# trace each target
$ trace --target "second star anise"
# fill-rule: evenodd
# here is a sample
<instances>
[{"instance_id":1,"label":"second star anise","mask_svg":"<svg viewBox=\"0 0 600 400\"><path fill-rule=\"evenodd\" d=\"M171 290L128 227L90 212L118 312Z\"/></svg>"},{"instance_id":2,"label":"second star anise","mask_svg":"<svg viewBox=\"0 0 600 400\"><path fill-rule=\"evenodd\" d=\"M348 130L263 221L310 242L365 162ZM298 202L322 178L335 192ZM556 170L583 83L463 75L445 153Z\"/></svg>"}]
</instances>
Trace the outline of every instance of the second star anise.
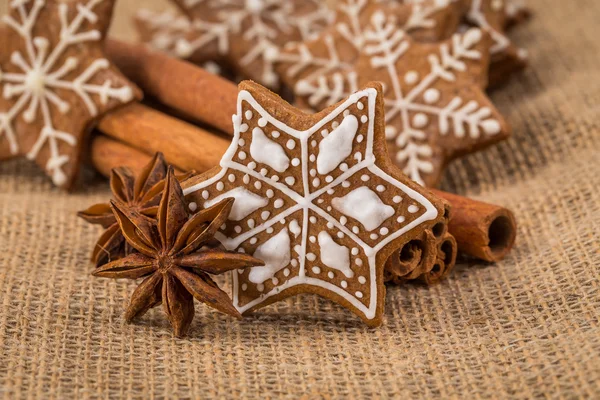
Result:
<instances>
[{"instance_id":1,"label":"second star anise","mask_svg":"<svg viewBox=\"0 0 600 400\"><path fill-rule=\"evenodd\" d=\"M226 221L233 205L233 199L226 199L209 208L202 210L190 217L187 212L182 190L170 167L168 172L163 193L156 214L156 218L149 218L137 210L126 207L120 202L112 201L111 206L124 238L137 252L98 268L93 272L94 276L113 278L144 279L134 292L125 317L128 322L162 303L164 311L173 327L175 334L180 337L185 335L192 321L194 314L194 298L220 311L239 318L241 317L228 295L218 287L208 274L221 274L232 270L264 265L262 261L245 254L210 249L204 246L214 240L214 235L222 224Z\"/></svg>"},{"instance_id":2,"label":"second star anise","mask_svg":"<svg viewBox=\"0 0 600 400\"><path fill-rule=\"evenodd\" d=\"M128 167L119 167L112 170L110 182L111 190L115 201L148 217L155 217L161 196L167 171L167 164L162 153L156 153L152 159L135 178L133 173ZM131 254L132 250L124 238L109 203L101 203L91 206L87 210L79 212L78 216L92 224L101 225L105 230L98 240L92 253L92 260L97 267ZM194 174L190 173L177 178L182 181Z\"/></svg>"}]
</instances>

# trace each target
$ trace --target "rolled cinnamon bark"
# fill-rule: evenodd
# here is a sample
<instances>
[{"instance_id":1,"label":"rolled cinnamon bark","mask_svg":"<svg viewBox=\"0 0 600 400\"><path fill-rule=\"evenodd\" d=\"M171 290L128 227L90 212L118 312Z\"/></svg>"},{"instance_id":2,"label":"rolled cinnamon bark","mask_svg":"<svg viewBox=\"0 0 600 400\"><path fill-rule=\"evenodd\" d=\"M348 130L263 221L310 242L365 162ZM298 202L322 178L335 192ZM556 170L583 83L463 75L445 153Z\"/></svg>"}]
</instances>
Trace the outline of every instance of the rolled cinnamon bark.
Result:
<instances>
[{"instance_id":1,"label":"rolled cinnamon bark","mask_svg":"<svg viewBox=\"0 0 600 400\"><path fill-rule=\"evenodd\" d=\"M96 170L106 177L110 177L112 168L123 166L129 167L133 171L137 173L142 170L145 165L150 161L151 157L143 152L137 150L126 144L102 135L97 135L92 139L90 156L93 165Z\"/></svg>"},{"instance_id":2,"label":"rolled cinnamon bark","mask_svg":"<svg viewBox=\"0 0 600 400\"><path fill-rule=\"evenodd\" d=\"M190 63L170 57L165 54L151 50L141 44L130 44L114 40L107 40L105 50L112 60L128 78L139 86L147 96L153 97L162 103L182 112L187 116L218 129L232 136L232 125L231 118L236 112L237 86L230 81L208 72Z\"/></svg>"},{"instance_id":3,"label":"rolled cinnamon bark","mask_svg":"<svg viewBox=\"0 0 600 400\"><path fill-rule=\"evenodd\" d=\"M448 231L449 222L452 216L452 210L449 203L445 201L445 209L444 220L424 232L421 237L409 242L391 256L386 263L384 276L386 282L391 282L399 284L411 281L418 281L428 284L435 284L447 277L456 264L457 244L454 238Z\"/></svg>"},{"instance_id":4,"label":"rolled cinnamon bark","mask_svg":"<svg viewBox=\"0 0 600 400\"><path fill-rule=\"evenodd\" d=\"M134 103L107 115L98 124L98 130L149 155L160 151L171 164L182 170L195 170L199 172L203 172L217 165L230 144L229 140L206 130L184 122L141 104Z\"/></svg>"},{"instance_id":5,"label":"rolled cinnamon bark","mask_svg":"<svg viewBox=\"0 0 600 400\"><path fill-rule=\"evenodd\" d=\"M482 202L437 190L430 190L436 195L450 202L453 212L449 225L449 231L456 239L460 252L479 259L490 262L501 261L512 248L516 238L517 226L514 214L509 210L503 207Z\"/></svg>"}]
</instances>

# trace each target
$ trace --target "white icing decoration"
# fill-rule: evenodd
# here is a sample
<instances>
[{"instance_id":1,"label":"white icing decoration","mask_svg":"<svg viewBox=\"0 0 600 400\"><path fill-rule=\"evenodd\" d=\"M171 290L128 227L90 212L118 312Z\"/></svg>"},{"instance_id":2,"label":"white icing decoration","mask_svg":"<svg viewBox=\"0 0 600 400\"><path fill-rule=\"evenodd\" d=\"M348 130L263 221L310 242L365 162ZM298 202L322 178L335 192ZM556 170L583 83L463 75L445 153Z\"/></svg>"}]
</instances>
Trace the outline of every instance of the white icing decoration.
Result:
<instances>
[{"instance_id":1,"label":"white icing decoration","mask_svg":"<svg viewBox=\"0 0 600 400\"><path fill-rule=\"evenodd\" d=\"M352 67L352 62L355 60L338 51L340 44L344 46L353 46L357 53L364 49L367 34L364 24L361 23L372 10L367 0L343 0L338 2L336 10L340 17L335 27L337 35L325 35L323 39L326 50L325 54L319 50L315 55L306 44L300 43L290 49L286 49L278 54L277 62L290 66L285 73L292 78L302 74L304 78L298 82L295 88L296 94L301 95L306 83L328 75L335 71L346 70ZM437 22L435 14L447 7L450 0L439 0L427 2L411 0L411 14L401 24L397 24L398 28L408 32L421 29L435 29ZM335 103L327 97L340 98L339 92L343 90L338 84L331 87L323 88L317 93L313 93L320 98L311 102L319 102L323 99L327 99L328 104ZM360 102L356 104L360 110L364 109L364 104ZM357 86L352 88L352 92L358 90Z\"/></svg>"},{"instance_id":2,"label":"white icing decoration","mask_svg":"<svg viewBox=\"0 0 600 400\"><path fill-rule=\"evenodd\" d=\"M0 83L3 98L9 102L5 110L0 112L0 140L6 139L9 152L15 156L21 151L14 125L19 115L25 124L38 123L41 128L36 141L27 150L27 158L34 160L43 152L47 153L46 169L57 186L67 184L68 177L64 171L73 158L64 152L66 148L77 147L77 135L60 130L55 126L57 118L69 114L73 105L60 97L68 92L76 94L86 111L91 118L99 115L99 106L106 106L111 99L125 104L134 98L134 94L130 86L112 87L111 81L101 75L110 68L109 60L101 58L88 61L81 59L81 53L86 51L85 43L98 42L102 39L101 31L90 29L88 21L96 22L99 17L95 9L106 0L92 0L48 5L61 15L60 26L54 26L51 33L57 36L52 42L45 37L35 36L41 26L49 21L38 20L42 9L47 6L46 0L27 1L11 0L9 6L18 17L7 15L3 18L4 25L18 34L25 43L27 50L24 55L19 49L12 53L9 63L19 72L4 72L0 67ZM82 72L73 73L83 62L87 65ZM66 58L61 66L59 62L64 54L74 54Z\"/></svg>"},{"instance_id":3,"label":"white icing decoration","mask_svg":"<svg viewBox=\"0 0 600 400\"><path fill-rule=\"evenodd\" d=\"M363 186L355 189L345 196L341 198L334 198L331 203L336 210L357 220L369 231L376 229L387 219L396 213L393 208L383 203L376 193L367 187Z\"/></svg>"},{"instance_id":4,"label":"white icing decoration","mask_svg":"<svg viewBox=\"0 0 600 400\"><path fill-rule=\"evenodd\" d=\"M242 187L237 187L214 198L204 203L203 207L207 208L218 203L225 198L235 198L234 203L229 218L234 221L239 221L243 219L259 208L262 208L268 205L268 200Z\"/></svg>"},{"instance_id":5,"label":"white icing decoration","mask_svg":"<svg viewBox=\"0 0 600 400\"><path fill-rule=\"evenodd\" d=\"M472 23L488 33L492 37L493 43L490 52L493 55L506 51L511 45L510 39L499 30L494 28L487 19L484 10L484 4L483 0L472 0L470 8L467 13L467 19Z\"/></svg>"},{"instance_id":6,"label":"white icing decoration","mask_svg":"<svg viewBox=\"0 0 600 400\"><path fill-rule=\"evenodd\" d=\"M376 258L378 253L392 242L421 224L437 217L437 210L424 196L387 174L376 165L374 152L375 116L375 106L378 93L375 89L366 89L352 95L312 127L304 131L298 131L286 125L268 113L253 97L249 92L241 91L238 97L238 116L242 113L241 106L247 102L257 115L266 119L268 124L281 133L285 143L290 138L296 141L301 160L300 166L301 170L299 189L288 186L235 161L235 154L240 136L240 119L234 118L234 138L230 147L221 160L221 171L209 179L185 190L186 195L199 191L226 179L231 170L237 171L263 183L263 188L268 198L279 199L285 195L285 204L267 220L255 224L254 220L247 222L250 229L234 237L229 237L219 231L216 236L226 249L236 250L275 225L286 224L287 250L295 255L288 263L296 269L294 274L274 288L240 305L241 282L238 272L233 273L233 304L239 311L243 312L296 285L309 285L322 288L338 295L354 307L369 320L376 316L377 298ZM341 216L333 217L330 197L325 204L318 205L323 196L349 180L361 182L352 177L366 175L385 185L390 196L399 195L419 205L422 212L405 224L392 224L390 234L373 244L369 239L369 233L340 223ZM359 101L363 102L369 119L365 127L365 139L360 151L356 151L358 161L351 165L331 182L312 189L311 182L314 178L309 175L311 155L319 149L311 147L312 137L328 127L348 109L353 110ZM328 281L327 274L308 276L307 269L316 265L307 263L317 260L317 255L309 251L309 226L319 223L328 226L327 235L342 233L344 240L355 244L364 256L368 280L364 290L368 292L368 301L364 302L334 283ZM388 210L393 208L378 203L360 190L342 197L338 202L348 208L349 214L338 210L347 219L351 217L375 230L387 217ZM358 200L364 200L360 210L352 210L350 199L358 195ZM292 244L290 235L297 231L294 223L286 223L287 217L291 221L296 220L300 231ZM371 193L380 202L376 194L365 185L361 188ZM330 264L340 267L339 261L326 260ZM360 220L367 218L380 220L375 223ZM325 252L318 254L327 258Z\"/></svg>"},{"instance_id":7,"label":"white icing decoration","mask_svg":"<svg viewBox=\"0 0 600 400\"><path fill-rule=\"evenodd\" d=\"M295 219L290 222L289 227L290 232L294 235L295 238L297 238L300 234L302 230L297 220L296 221Z\"/></svg>"},{"instance_id":8,"label":"white icing decoration","mask_svg":"<svg viewBox=\"0 0 600 400\"><path fill-rule=\"evenodd\" d=\"M171 52L180 57L187 58L196 53L212 47L217 50L219 58L241 57L238 61L241 67L252 66L253 74L251 78L259 81L265 85L274 87L278 85L278 78L274 67L279 58L279 48L291 40L309 40L332 21L333 14L326 5L314 0L304 2L301 14L296 4L274 0L234 0L222 1L186 0L181 3L186 13L194 15L191 23L179 29L173 42ZM206 13L209 18L204 18L204 13L200 15L188 12L199 3L208 8ZM240 56L237 47L230 45L234 40L248 45ZM156 34L164 34L164 28Z\"/></svg>"},{"instance_id":9,"label":"white icing decoration","mask_svg":"<svg viewBox=\"0 0 600 400\"><path fill-rule=\"evenodd\" d=\"M353 141L358 129L358 119L353 115L348 115L343 120L341 124L336 128L325 138L319 143L319 153L317 159L317 171L322 175L328 174L333 170L352 153L353 147Z\"/></svg>"},{"instance_id":10,"label":"white icing decoration","mask_svg":"<svg viewBox=\"0 0 600 400\"><path fill-rule=\"evenodd\" d=\"M268 165L278 172L284 172L289 168L290 161L281 145L266 137L262 129L255 127L252 132L252 142L250 148L250 153L253 159L261 163Z\"/></svg>"},{"instance_id":11,"label":"white icing decoration","mask_svg":"<svg viewBox=\"0 0 600 400\"><path fill-rule=\"evenodd\" d=\"M257 284L262 283L270 279L279 271L284 268L289 264L291 259L290 246L290 240L287 228L284 228L277 234L259 246L252 256L265 262L265 266L255 267L250 270L248 279L252 282Z\"/></svg>"},{"instance_id":12,"label":"white icing decoration","mask_svg":"<svg viewBox=\"0 0 600 400\"><path fill-rule=\"evenodd\" d=\"M361 49L362 53L361 60L367 66L359 76L352 68L341 68L336 72L317 79L304 79L297 83L296 94L305 99L312 106L321 108L341 100L369 81L373 75L381 76L382 70L385 75L382 79L386 82L385 103L386 136L390 143L396 163L402 166L403 172L416 182L424 184L424 175L433 173L435 167L433 160L434 151L427 140L430 135L451 135L461 138L477 139L491 137L500 133L503 129L498 115L488 100L469 100L460 92L453 98L445 99L444 104L439 104L439 84L457 81L457 74L465 74L473 63L482 59L482 54L478 47L483 37L481 29L472 29L462 34L455 34L449 42L443 42L423 56L423 61L429 63L430 70L421 74L414 70L409 70L402 74L401 70L406 69L405 54L412 52L413 42L397 24L393 16L377 11L371 17L356 22L363 30ZM485 30L489 30L484 21L480 20L482 0L473 0L471 8L471 18ZM434 121L438 125L435 130L432 126Z\"/></svg>"},{"instance_id":13,"label":"white icing decoration","mask_svg":"<svg viewBox=\"0 0 600 400\"><path fill-rule=\"evenodd\" d=\"M338 270L344 274L347 278L351 278L354 274L350 267L350 252L348 248L342 245L338 245L326 231L321 231L318 236L318 241L320 248L320 259L327 267Z\"/></svg>"},{"instance_id":14,"label":"white icing decoration","mask_svg":"<svg viewBox=\"0 0 600 400\"><path fill-rule=\"evenodd\" d=\"M425 102L429 104L433 104L439 101L441 95L439 90L435 88L431 88L427 90L426 90L424 94L424 98Z\"/></svg>"}]
</instances>

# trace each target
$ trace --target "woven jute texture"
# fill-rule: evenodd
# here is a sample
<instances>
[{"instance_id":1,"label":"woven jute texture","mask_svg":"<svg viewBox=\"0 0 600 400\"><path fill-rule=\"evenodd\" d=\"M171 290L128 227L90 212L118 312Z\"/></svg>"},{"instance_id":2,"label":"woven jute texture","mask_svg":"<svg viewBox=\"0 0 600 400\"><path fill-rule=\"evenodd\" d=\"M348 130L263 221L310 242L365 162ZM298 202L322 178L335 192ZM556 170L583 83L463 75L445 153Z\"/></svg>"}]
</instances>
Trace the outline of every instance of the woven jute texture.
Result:
<instances>
[{"instance_id":1,"label":"woven jute texture","mask_svg":"<svg viewBox=\"0 0 600 400\"><path fill-rule=\"evenodd\" d=\"M100 231L75 218L75 212L110 196L106 181L95 179L71 195L52 188L44 174L24 160L0 164L0 396L7 398L281 398L405 398L428 397L455 398L600 398L600 46L600 1L531 0L536 18L513 33L515 40L530 50L532 67L491 96L514 127L514 137L508 142L453 164L444 183L446 189L513 208L519 221L518 244L505 261L494 265L459 265L450 279L434 287L411 286L389 288L384 326L370 330L343 308L312 296L301 296L269 307L239 322L197 305L197 315L188 339L175 339L159 307L133 325L124 324L122 314L135 283L97 279L90 277L89 252ZM134 9L139 2L122 0L121 10ZM126 38L130 30L118 25L115 30ZM128 21L121 12L118 21Z\"/></svg>"}]
</instances>

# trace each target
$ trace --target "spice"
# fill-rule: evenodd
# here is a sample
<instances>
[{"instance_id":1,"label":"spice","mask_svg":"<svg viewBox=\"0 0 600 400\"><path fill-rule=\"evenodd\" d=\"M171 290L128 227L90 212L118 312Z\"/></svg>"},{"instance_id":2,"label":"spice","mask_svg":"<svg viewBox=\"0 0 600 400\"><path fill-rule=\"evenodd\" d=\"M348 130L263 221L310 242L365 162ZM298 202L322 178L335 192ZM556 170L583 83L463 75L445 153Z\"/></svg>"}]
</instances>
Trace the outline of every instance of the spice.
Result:
<instances>
[{"instance_id":1,"label":"spice","mask_svg":"<svg viewBox=\"0 0 600 400\"><path fill-rule=\"evenodd\" d=\"M112 170L110 184L115 201L148 217L155 217L167 171L167 166L164 157L161 153L157 153L141 171L136 179L133 172L128 167L118 167ZM92 254L92 261L99 266L131 254L132 249L125 240L120 230L116 219L108 203L100 203L92 206L86 210L79 212L78 216L90 223L101 225L105 230L98 240ZM179 178L185 180L192 174L187 174Z\"/></svg>"},{"instance_id":2,"label":"spice","mask_svg":"<svg viewBox=\"0 0 600 400\"><path fill-rule=\"evenodd\" d=\"M173 327L176 336L181 337L187 333L194 315L193 298L234 317L241 318L228 295L218 287L208 274L221 274L231 270L263 265L262 261L245 254L223 251L205 246L213 241L215 233L227 219L233 205L233 198L226 199L211 207L200 211L190 218L187 212L182 189L174 175L172 167L169 167L163 193L154 218L150 218L136 209L130 208L121 202L112 201L111 206L124 238L137 252L98 268L93 272L94 276L112 278L144 279L135 291L124 318L129 322L162 303L164 311Z\"/></svg>"}]
</instances>

